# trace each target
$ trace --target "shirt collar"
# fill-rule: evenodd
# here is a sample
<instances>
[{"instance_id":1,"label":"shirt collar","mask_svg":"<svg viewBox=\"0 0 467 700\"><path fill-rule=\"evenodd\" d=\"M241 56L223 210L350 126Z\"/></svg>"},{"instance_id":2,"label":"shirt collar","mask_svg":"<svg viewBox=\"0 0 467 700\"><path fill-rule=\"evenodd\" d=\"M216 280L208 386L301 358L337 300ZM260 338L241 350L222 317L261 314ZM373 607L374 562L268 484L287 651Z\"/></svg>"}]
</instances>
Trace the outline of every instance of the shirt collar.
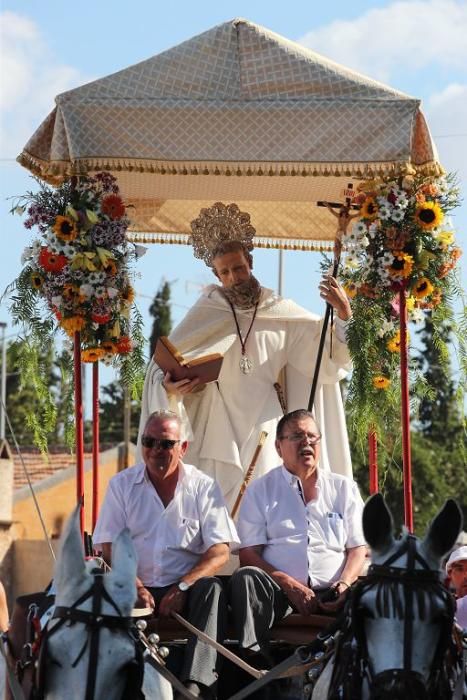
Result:
<instances>
[{"instance_id":1,"label":"shirt collar","mask_svg":"<svg viewBox=\"0 0 467 700\"><path fill-rule=\"evenodd\" d=\"M296 483L300 483L301 488L302 487L301 480L294 474L287 470L283 463L281 466L282 473L285 479L289 486L293 487ZM317 475L316 488L319 489L322 481L321 469L317 468Z\"/></svg>"}]
</instances>

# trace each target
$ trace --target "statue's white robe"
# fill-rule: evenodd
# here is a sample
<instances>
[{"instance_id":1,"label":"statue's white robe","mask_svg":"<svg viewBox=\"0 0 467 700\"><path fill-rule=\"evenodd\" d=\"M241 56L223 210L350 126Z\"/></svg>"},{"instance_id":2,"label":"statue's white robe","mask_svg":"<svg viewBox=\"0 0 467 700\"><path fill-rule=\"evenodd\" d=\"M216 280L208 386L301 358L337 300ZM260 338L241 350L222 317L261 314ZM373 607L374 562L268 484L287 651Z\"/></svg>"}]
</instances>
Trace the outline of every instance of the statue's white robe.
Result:
<instances>
[{"instance_id":1,"label":"statue's white robe","mask_svg":"<svg viewBox=\"0 0 467 700\"><path fill-rule=\"evenodd\" d=\"M283 299L270 290L263 289L256 317L246 344L246 354L253 362L253 371L247 376L240 371L241 348L231 309L216 285L210 285L171 335L170 340L186 358L193 358L216 352L225 354L219 380L183 398L167 395L162 385L163 373L151 359L145 379L138 445L138 458L140 458L140 439L147 417L152 411L163 408L174 410L182 417L185 438L191 441L185 459L216 479L220 485L228 506L232 507L255 450L261 430L267 431L268 437L259 456L254 475L258 477L278 465L279 459L274 445L276 425L282 413L274 386L283 367L286 371L286 393L288 410L307 407L322 325L321 319L289 300ZM351 476L351 462L343 406L338 382L350 368L350 358L346 344L333 333L332 359L330 356L328 331L321 367L315 403L315 413L322 432L320 467ZM254 310L236 311L243 339L250 325Z\"/></svg>"}]
</instances>

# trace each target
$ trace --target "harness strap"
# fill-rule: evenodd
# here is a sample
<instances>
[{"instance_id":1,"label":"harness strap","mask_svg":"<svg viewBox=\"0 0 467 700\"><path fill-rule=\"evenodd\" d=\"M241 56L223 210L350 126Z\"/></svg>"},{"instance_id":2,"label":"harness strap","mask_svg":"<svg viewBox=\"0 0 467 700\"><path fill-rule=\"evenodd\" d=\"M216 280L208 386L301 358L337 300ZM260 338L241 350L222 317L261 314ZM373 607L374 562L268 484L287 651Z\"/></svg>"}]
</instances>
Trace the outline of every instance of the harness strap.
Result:
<instances>
[{"instance_id":1,"label":"harness strap","mask_svg":"<svg viewBox=\"0 0 467 700\"><path fill-rule=\"evenodd\" d=\"M6 651L4 647L8 642L8 640L5 633L3 633L0 642L0 648L2 656L4 657L6 670L7 670L9 687L14 700L26 700L22 689L14 672L11 667L10 660Z\"/></svg>"},{"instance_id":2,"label":"harness strap","mask_svg":"<svg viewBox=\"0 0 467 700\"><path fill-rule=\"evenodd\" d=\"M129 629L132 625L132 618L97 614L96 616L93 612L80 610L57 605L51 619L62 618L64 622L68 620L72 622L80 622L90 627L96 627L100 626L112 629Z\"/></svg>"}]
</instances>

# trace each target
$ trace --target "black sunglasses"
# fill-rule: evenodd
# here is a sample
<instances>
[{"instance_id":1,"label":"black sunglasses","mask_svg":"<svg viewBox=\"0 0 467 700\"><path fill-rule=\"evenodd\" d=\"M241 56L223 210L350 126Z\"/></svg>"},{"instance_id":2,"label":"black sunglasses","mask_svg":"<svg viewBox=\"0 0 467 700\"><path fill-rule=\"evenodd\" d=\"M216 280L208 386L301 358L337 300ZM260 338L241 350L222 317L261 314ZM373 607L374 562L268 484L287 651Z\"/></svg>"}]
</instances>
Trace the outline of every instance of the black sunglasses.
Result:
<instances>
[{"instance_id":1,"label":"black sunglasses","mask_svg":"<svg viewBox=\"0 0 467 700\"><path fill-rule=\"evenodd\" d=\"M141 440L143 447L150 449L154 447L161 448L165 450L173 448L181 440L161 439L157 438L148 436L142 436Z\"/></svg>"}]
</instances>

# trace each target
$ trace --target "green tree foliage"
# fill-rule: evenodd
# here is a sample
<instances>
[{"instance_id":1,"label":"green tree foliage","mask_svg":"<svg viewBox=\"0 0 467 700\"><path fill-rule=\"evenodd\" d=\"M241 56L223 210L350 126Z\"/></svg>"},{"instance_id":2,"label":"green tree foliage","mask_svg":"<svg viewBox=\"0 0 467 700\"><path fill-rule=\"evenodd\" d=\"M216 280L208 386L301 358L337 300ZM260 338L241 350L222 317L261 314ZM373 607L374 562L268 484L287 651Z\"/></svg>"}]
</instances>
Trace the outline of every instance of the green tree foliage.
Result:
<instances>
[{"instance_id":1,"label":"green tree foliage","mask_svg":"<svg viewBox=\"0 0 467 700\"><path fill-rule=\"evenodd\" d=\"M64 352L57 356L51 342L41 349L41 353L37 358L37 364L48 378L48 387L50 391L50 397L44 398L39 396L28 374L24 372L24 358L32 352L27 340L19 339L8 344L7 349L6 407L9 420L19 445L31 445L37 441L37 427L34 419L41 421L48 426L47 441L55 445L69 444L68 439L71 426L68 418L72 401L72 386L70 380L71 361L69 355ZM6 435L12 443L13 437L6 420Z\"/></svg>"},{"instance_id":2,"label":"green tree foliage","mask_svg":"<svg viewBox=\"0 0 467 700\"><path fill-rule=\"evenodd\" d=\"M149 357L153 356L154 351L157 340L160 336L167 336L171 333L172 325L170 301L171 292L170 283L164 280L160 286L148 311L154 319L150 339Z\"/></svg>"},{"instance_id":3,"label":"green tree foliage","mask_svg":"<svg viewBox=\"0 0 467 700\"><path fill-rule=\"evenodd\" d=\"M423 329L419 331L421 346L417 362L429 389L427 396L421 399L416 416L412 416L411 447L413 508L415 532L421 536L430 521L448 497L456 498L463 511L465 524L467 522L467 471L465 443L465 430L458 388L453 378L449 349L451 338L451 329L449 319L443 324L437 324L438 333L434 332L431 316L427 316ZM401 440L385 435L386 449L384 453L380 444L378 457L379 477L379 486L393 513L396 525L399 530L404 521L404 497ZM349 425L354 475L365 497L369 495L368 452L367 444L358 440L357 433Z\"/></svg>"},{"instance_id":4,"label":"green tree foliage","mask_svg":"<svg viewBox=\"0 0 467 700\"><path fill-rule=\"evenodd\" d=\"M124 440L124 389L121 383L114 381L101 388L99 419L100 423L99 427L100 439L101 445L114 445ZM134 399L131 401L130 438L131 442L136 443L138 431L140 411L140 402Z\"/></svg>"}]
</instances>

